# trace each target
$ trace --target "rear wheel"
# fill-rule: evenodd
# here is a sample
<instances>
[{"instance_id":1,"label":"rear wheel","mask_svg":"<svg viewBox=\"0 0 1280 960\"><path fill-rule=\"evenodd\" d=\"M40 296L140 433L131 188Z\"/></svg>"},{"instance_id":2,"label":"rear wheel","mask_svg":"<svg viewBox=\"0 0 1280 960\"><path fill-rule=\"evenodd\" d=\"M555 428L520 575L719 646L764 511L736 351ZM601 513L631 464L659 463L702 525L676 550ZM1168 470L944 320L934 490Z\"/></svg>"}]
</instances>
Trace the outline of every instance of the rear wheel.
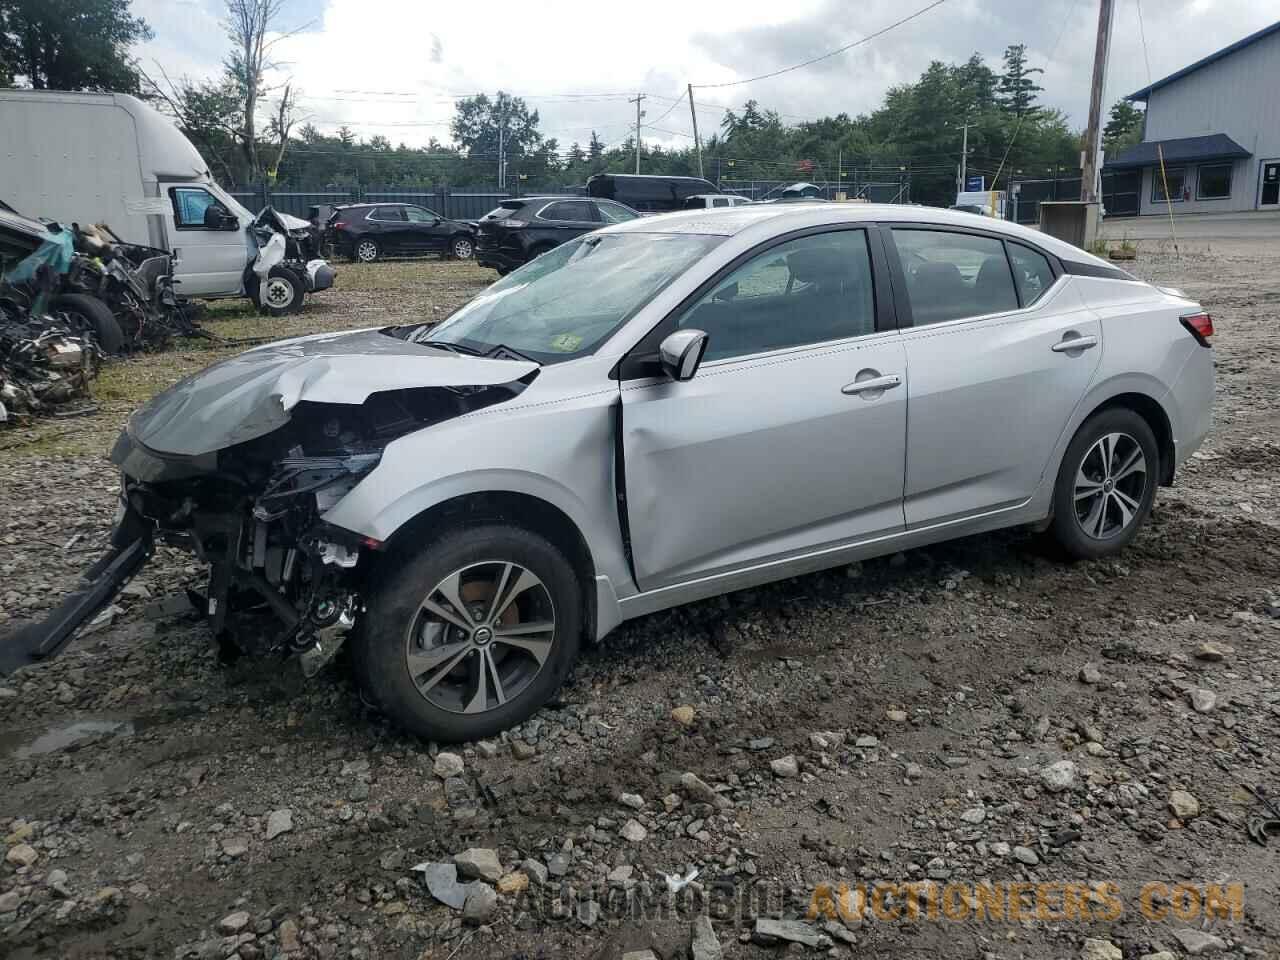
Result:
<instances>
[{"instance_id":1,"label":"rear wheel","mask_svg":"<svg viewBox=\"0 0 1280 960\"><path fill-rule=\"evenodd\" d=\"M474 245L471 237L459 235L453 238L450 244L450 254L454 259L463 260L471 259L474 254Z\"/></svg>"},{"instance_id":2,"label":"rear wheel","mask_svg":"<svg viewBox=\"0 0 1280 960\"><path fill-rule=\"evenodd\" d=\"M363 263L370 263L375 261L381 256L382 252L378 243L374 240L370 238L361 238L356 243L354 249L354 255L356 260Z\"/></svg>"},{"instance_id":3,"label":"rear wheel","mask_svg":"<svg viewBox=\"0 0 1280 960\"><path fill-rule=\"evenodd\" d=\"M108 306L98 298L87 294L63 294L53 298L50 303L52 312L65 314L74 325L93 334L104 354L113 355L121 351L125 339L119 323Z\"/></svg>"},{"instance_id":4,"label":"rear wheel","mask_svg":"<svg viewBox=\"0 0 1280 960\"><path fill-rule=\"evenodd\" d=\"M1082 559L1097 559L1117 553L1132 541L1151 510L1159 475L1159 449L1149 425L1139 414L1127 408L1113 408L1092 416L1080 428L1065 453L1055 485L1053 531L1057 540L1071 556Z\"/></svg>"},{"instance_id":5,"label":"rear wheel","mask_svg":"<svg viewBox=\"0 0 1280 960\"><path fill-rule=\"evenodd\" d=\"M560 687L578 654L581 626L581 591L572 567L547 540L515 526L494 524L453 530L388 567L369 596L354 652L361 683L373 700L410 732L439 741L466 741L493 735L529 717Z\"/></svg>"}]
</instances>

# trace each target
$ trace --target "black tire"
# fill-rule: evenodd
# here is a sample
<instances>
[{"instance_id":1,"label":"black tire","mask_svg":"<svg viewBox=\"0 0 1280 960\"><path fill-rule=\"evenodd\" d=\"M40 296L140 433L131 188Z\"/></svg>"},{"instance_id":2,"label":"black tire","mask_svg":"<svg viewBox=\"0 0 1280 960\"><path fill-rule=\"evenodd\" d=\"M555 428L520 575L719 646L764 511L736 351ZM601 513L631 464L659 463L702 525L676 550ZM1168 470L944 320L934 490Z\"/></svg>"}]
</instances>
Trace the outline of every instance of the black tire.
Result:
<instances>
[{"instance_id":1,"label":"black tire","mask_svg":"<svg viewBox=\"0 0 1280 960\"><path fill-rule=\"evenodd\" d=\"M465 234L460 234L451 238L449 246L449 255L452 259L461 260L469 260L474 258L475 252L475 244L473 239Z\"/></svg>"},{"instance_id":2,"label":"black tire","mask_svg":"<svg viewBox=\"0 0 1280 960\"><path fill-rule=\"evenodd\" d=\"M359 237L353 242L352 257L356 262L365 263L373 263L382 257L383 251L379 243L371 237Z\"/></svg>"},{"instance_id":3,"label":"black tire","mask_svg":"<svg viewBox=\"0 0 1280 960\"><path fill-rule=\"evenodd\" d=\"M431 541L387 557L366 600L366 612L362 617L351 649L357 676L367 697L403 728L420 736L443 742L467 741L492 736L528 718L560 688L577 657L581 638L581 588L571 565L553 545L536 534L515 526L495 523L450 529ZM535 575L549 600L554 628L547 653L534 674L504 702L474 714L444 708L419 691L409 668L409 651L427 649L416 645L425 601L442 582L459 572L513 563ZM469 671L484 663L473 647L453 673ZM443 646L450 639L451 627L436 635ZM494 637L492 650L497 651L502 641Z\"/></svg>"},{"instance_id":4,"label":"black tire","mask_svg":"<svg viewBox=\"0 0 1280 960\"><path fill-rule=\"evenodd\" d=\"M50 307L53 312L66 314L73 322L94 334L99 346L105 354L114 355L121 352L125 339L119 323L108 306L98 298L87 294L62 294L51 299Z\"/></svg>"},{"instance_id":5,"label":"black tire","mask_svg":"<svg viewBox=\"0 0 1280 960\"><path fill-rule=\"evenodd\" d=\"M1111 408L1094 415L1082 424L1065 452L1054 487L1052 535L1071 558L1097 559L1117 554L1133 541L1151 509L1159 477L1159 449L1151 428L1143 417L1129 408ZM1141 452L1141 485L1139 490L1137 466L1126 468L1136 453Z\"/></svg>"},{"instance_id":6,"label":"black tire","mask_svg":"<svg viewBox=\"0 0 1280 960\"><path fill-rule=\"evenodd\" d=\"M278 318L301 310L305 294L305 287L300 277L290 268L278 265L271 268L265 283L261 282L256 274L252 274L249 293L254 303L260 311Z\"/></svg>"}]
</instances>

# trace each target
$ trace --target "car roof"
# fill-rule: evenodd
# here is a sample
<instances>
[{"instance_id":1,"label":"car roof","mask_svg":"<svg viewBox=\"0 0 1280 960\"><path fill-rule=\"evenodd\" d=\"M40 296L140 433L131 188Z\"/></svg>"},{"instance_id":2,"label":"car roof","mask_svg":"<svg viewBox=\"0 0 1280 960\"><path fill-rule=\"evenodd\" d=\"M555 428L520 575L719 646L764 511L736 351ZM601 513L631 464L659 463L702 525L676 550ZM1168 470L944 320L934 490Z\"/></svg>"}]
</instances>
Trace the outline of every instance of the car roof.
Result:
<instances>
[{"instance_id":1,"label":"car roof","mask_svg":"<svg viewBox=\"0 0 1280 960\"><path fill-rule=\"evenodd\" d=\"M1114 269L1112 265L1072 245L1034 229L996 218L977 219L972 213L915 205L829 202L794 202L777 204L752 204L714 209L701 209L658 214L605 227L599 233L701 234L728 237L750 230L759 233L762 240L794 229L862 222L912 223L989 230L1034 244L1064 259L1094 263Z\"/></svg>"}]
</instances>

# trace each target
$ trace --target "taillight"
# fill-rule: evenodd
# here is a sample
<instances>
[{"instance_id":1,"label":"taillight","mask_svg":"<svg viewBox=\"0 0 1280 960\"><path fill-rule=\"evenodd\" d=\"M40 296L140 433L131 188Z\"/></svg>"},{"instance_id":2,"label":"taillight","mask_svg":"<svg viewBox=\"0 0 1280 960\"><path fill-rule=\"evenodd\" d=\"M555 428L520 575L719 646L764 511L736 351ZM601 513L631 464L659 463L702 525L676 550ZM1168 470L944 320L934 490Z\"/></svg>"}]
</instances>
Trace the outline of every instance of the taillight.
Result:
<instances>
[{"instance_id":1,"label":"taillight","mask_svg":"<svg viewBox=\"0 0 1280 960\"><path fill-rule=\"evenodd\" d=\"M1179 321L1192 335L1202 347L1210 347L1210 339L1214 334L1214 329L1212 316L1205 312L1181 316Z\"/></svg>"},{"instance_id":2,"label":"taillight","mask_svg":"<svg viewBox=\"0 0 1280 960\"><path fill-rule=\"evenodd\" d=\"M337 230L341 229L345 229L347 225L344 221L338 220L330 224L331 228Z\"/></svg>"}]
</instances>

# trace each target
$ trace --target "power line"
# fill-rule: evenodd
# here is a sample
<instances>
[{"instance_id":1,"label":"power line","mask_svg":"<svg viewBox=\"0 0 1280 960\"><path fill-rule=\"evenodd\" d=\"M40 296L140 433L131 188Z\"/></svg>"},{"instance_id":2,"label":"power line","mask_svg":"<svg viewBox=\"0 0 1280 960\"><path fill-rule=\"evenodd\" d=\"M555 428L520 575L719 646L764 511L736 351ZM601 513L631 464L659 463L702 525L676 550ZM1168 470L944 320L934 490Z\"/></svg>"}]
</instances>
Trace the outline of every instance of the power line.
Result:
<instances>
[{"instance_id":1,"label":"power line","mask_svg":"<svg viewBox=\"0 0 1280 960\"><path fill-rule=\"evenodd\" d=\"M765 74L741 80L707 84L693 84L695 88L706 89L736 86L771 78L788 73L830 58L867 43L917 18L943 4L947 0L936 0L925 7L869 35L831 51L794 65Z\"/></svg>"}]
</instances>

